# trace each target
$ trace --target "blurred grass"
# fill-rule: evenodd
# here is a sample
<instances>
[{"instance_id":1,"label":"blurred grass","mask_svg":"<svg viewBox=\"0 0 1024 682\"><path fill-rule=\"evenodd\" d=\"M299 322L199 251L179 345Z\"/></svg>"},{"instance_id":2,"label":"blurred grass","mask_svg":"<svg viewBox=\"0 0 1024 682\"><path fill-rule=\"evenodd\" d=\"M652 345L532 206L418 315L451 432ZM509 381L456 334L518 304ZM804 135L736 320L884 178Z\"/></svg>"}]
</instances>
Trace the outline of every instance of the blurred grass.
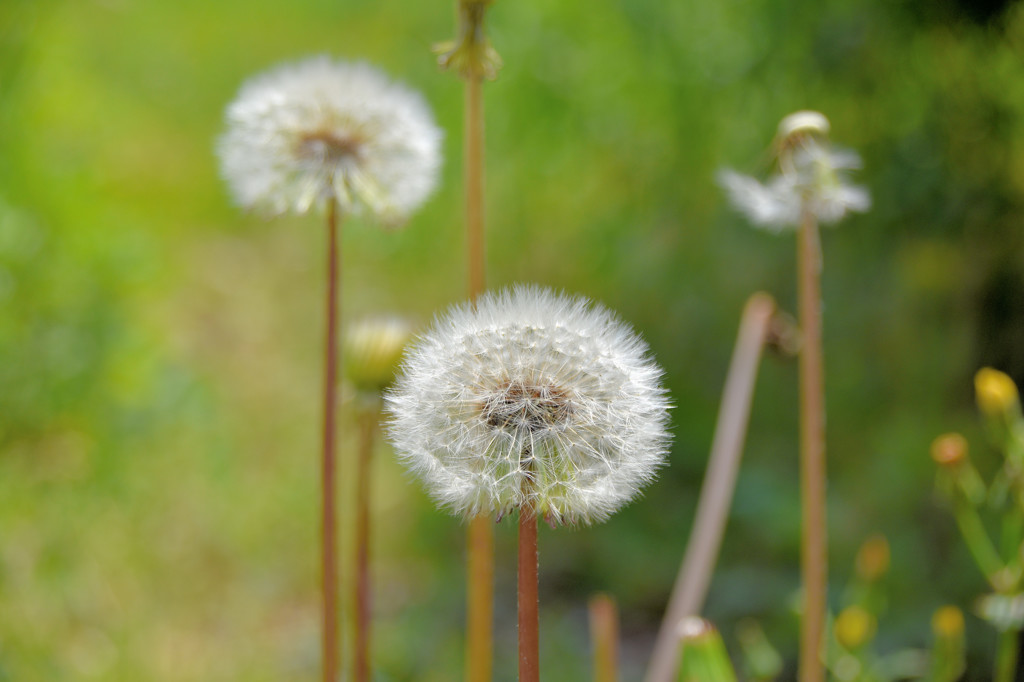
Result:
<instances>
[{"instance_id":1,"label":"blurred grass","mask_svg":"<svg viewBox=\"0 0 1024 682\"><path fill-rule=\"evenodd\" d=\"M345 225L345 315L392 309L428 321L434 311L463 296L460 171L461 84L434 67L428 47L452 33L453 8L444 3L303 0L149 3L126 0L7 0L0 8L0 681L317 679L316 481L322 232L317 218L265 221L229 206L212 150L225 107L246 77L279 62L318 53L371 60L425 93L447 135L443 189L401 234L356 223ZM676 442L670 465L642 499L601 527L541 532L543 666L550 679L586 679L585 597L594 589L615 593L623 605L626 679L637 679L685 542L739 312L746 295L763 288L793 308L793 240L753 231L728 209L712 181L718 166L766 170L766 148L779 117L797 108L815 107L831 117L835 141L861 150L876 208L824 236L833 568L839 586L862 537L882 530L893 543L892 645L925 642L932 607L968 601L982 589L948 519L934 507L927 447L935 433L957 428L975 436L969 378L978 364L993 363L1024 380L1024 238L1019 219L1024 187L1024 13L1018 3L985 26L922 2L728 0L722 3L574 0L558 3L495 3L491 34L507 66L486 90L490 275L493 285L533 280L601 299L643 332L665 369L673 396ZM438 513L382 447L377 466L377 651L381 680L451 680L461 671L462 532L457 522ZM777 642L790 651L797 624L786 607L797 582L795 367L770 360L761 373L747 460L708 612L727 632L740 615L763 617ZM514 664L512 529L503 523L498 534L498 680L510 680Z\"/></svg>"}]
</instances>

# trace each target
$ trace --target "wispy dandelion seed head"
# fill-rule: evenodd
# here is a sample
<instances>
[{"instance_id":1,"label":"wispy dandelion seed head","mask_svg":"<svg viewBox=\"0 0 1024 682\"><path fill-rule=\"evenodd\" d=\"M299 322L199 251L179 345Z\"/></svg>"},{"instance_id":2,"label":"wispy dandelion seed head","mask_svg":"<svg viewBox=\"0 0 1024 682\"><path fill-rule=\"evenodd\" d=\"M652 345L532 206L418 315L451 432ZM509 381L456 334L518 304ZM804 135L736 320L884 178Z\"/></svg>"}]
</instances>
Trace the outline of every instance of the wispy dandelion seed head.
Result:
<instances>
[{"instance_id":1,"label":"wispy dandelion seed head","mask_svg":"<svg viewBox=\"0 0 1024 682\"><path fill-rule=\"evenodd\" d=\"M803 211L807 210L822 223L834 224L851 212L866 212L871 206L870 194L865 188L849 184L847 172L861 168L860 157L853 151L832 149L826 138L829 128L828 120L817 112L804 111L788 116L781 122L777 144L779 155L779 172L764 181L727 169L721 170L716 178L735 208L746 216L755 225L777 232L798 226Z\"/></svg>"},{"instance_id":2,"label":"wispy dandelion seed head","mask_svg":"<svg viewBox=\"0 0 1024 682\"><path fill-rule=\"evenodd\" d=\"M400 223L434 191L440 162L441 133L421 95L388 80L382 73L367 64L338 62L322 56L295 64L282 66L247 81L226 112L227 130L217 143L223 172L236 201L245 208L260 208L275 213L304 212L333 199L346 214L367 213L387 223Z\"/></svg>"},{"instance_id":3,"label":"wispy dandelion seed head","mask_svg":"<svg viewBox=\"0 0 1024 682\"><path fill-rule=\"evenodd\" d=\"M601 521L633 498L663 462L669 441L666 393L660 384L661 373L640 337L604 307L536 287L516 287L449 309L408 351L398 379L386 399L389 436L401 459L422 480L436 501L457 515L502 514L525 506L554 524Z\"/></svg>"}]
</instances>

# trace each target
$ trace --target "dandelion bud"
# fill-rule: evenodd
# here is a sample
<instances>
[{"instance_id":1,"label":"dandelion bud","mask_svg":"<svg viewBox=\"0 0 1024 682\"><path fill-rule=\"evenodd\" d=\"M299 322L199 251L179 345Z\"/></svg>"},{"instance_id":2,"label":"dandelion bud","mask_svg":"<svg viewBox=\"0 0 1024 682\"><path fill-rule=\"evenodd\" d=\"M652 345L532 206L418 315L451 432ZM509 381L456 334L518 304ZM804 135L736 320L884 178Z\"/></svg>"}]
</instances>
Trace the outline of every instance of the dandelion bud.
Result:
<instances>
[{"instance_id":1,"label":"dandelion bud","mask_svg":"<svg viewBox=\"0 0 1024 682\"><path fill-rule=\"evenodd\" d=\"M885 535L877 534L870 537L862 544L857 553L855 561L856 572L859 578L867 582L874 582L880 579L888 570L890 561L890 547Z\"/></svg>"},{"instance_id":2,"label":"dandelion bud","mask_svg":"<svg viewBox=\"0 0 1024 682\"><path fill-rule=\"evenodd\" d=\"M1019 396L1017 387L1014 382L1006 373L990 368L983 368L975 374L975 386L977 403L982 412L991 417L1001 417L1019 404Z\"/></svg>"},{"instance_id":3,"label":"dandelion bud","mask_svg":"<svg viewBox=\"0 0 1024 682\"><path fill-rule=\"evenodd\" d=\"M931 624L933 632L937 638L952 638L963 637L965 628L963 613L958 607L947 605L936 610L933 616Z\"/></svg>"},{"instance_id":4,"label":"dandelion bud","mask_svg":"<svg viewBox=\"0 0 1024 682\"><path fill-rule=\"evenodd\" d=\"M397 317L366 318L350 326L346 333L344 358L346 375L352 384L360 391L374 394L378 393L391 383L405 347L412 335L412 330L407 321Z\"/></svg>"},{"instance_id":5,"label":"dandelion bud","mask_svg":"<svg viewBox=\"0 0 1024 682\"><path fill-rule=\"evenodd\" d=\"M931 445L931 457L939 466L954 468L966 461L968 456L968 444L965 438L957 433L947 433L936 438Z\"/></svg>"},{"instance_id":6,"label":"dandelion bud","mask_svg":"<svg viewBox=\"0 0 1024 682\"><path fill-rule=\"evenodd\" d=\"M535 287L518 287L449 309L408 352L395 385L385 399L390 416L389 435L400 457L441 505L464 517L484 513L504 514L514 509L528 509L553 524L601 521L635 496L663 462L668 443L666 394L659 382L661 371L649 356L646 344L604 307Z\"/></svg>"},{"instance_id":7,"label":"dandelion bud","mask_svg":"<svg viewBox=\"0 0 1024 682\"><path fill-rule=\"evenodd\" d=\"M869 642L874 635L876 627L875 617L862 607L855 605L842 610L835 621L834 630L837 641L848 650L857 650Z\"/></svg>"},{"instance_id":8,"label":"dandelion bud","mask_svg":"<svg viewBox=\"0 0 1024 682\"><path fill-rule=\"evenodd\" d=\"M227 130L218 143L223 173L237 202L244 207L265 208L276 214L291 210L300 214L333 200L345 214L367 213L387 224L399 224L435 190L439 166L441 134L422 96L390 80L368 64L336 62L323 57L277 68L247 82L227 111Z\"/></svg>"},{"instance_id":9,"label":"dandelion bud","mask_svg":"<svg viewBox=\"0 0 1024 682\"><path fill-rule=\"evenodd\" d=\"M935 640L931 654L931 672L928 679L938 682L954 682L960 679L966 669L965 648L964 617L960 609L954 606L944 606L935 611L932 620L932 628Z\"/></svg>"},{"instance_id":10,"label":"dandelion bud","mask_svg":"<svg viewBox=\"0 0 1024 682\"><path fill-rule=\"evenodd\" d=\"M683 682L735 682L736 676L721 637L717 630L709 621L696 617L687 617L678 624L678 634L682 642L682 648L679 680Z\"/></svg>"}]
</instances>

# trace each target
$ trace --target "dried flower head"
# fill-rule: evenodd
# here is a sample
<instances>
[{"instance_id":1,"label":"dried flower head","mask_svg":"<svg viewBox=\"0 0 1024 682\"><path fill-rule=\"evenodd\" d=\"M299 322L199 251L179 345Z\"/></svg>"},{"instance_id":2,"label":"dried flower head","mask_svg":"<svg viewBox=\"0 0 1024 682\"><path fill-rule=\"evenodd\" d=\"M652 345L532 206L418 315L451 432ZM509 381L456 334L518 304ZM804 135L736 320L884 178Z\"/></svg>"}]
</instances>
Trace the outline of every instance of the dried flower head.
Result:
<instances>
[{"instance_id":1,"label":"dried flower head","mask_svg":"<svg viewBox=\"0 0 1024 682\"><path fill-rule=\"evenodd\" d=\"M381 72L364 63L343 63L320 56L294 65L282 66L245 83L226 113L227 131L217 143L223 172L237 202L244 207L260 207L279 214L288 210L303 214L315 205L334 199L345 213L367 212L388 223L402 222L435 189L440 161L440 132L424 99L418 94L387 79Z\"/></svg>"},{"instance_id":2,"label":"dried flower head","mask_svg":"<svg viewBox=\"0 0 1024 682\"><path fill-rule=\"evenodd\" d=\"M849 212L865 212L871 207L870 195L864 188L847 184L845 171L861 168L860 158L855 152L832 150L827 139L829 128L828 120L818 112L802 111L786 117L780 124L775 146L779 164L779 172L764 183L752 177L727 169L718 173L718 182L726 191L733 205L756 225L775 231L798 225L803 211L807 210L823 223L836 223Z\"/></svg>"},{"instance_id":3,"label":"dried flower head","mask_svg":"<svg viewBox=\"0 0 1024 682\"><path fill-rule=\"evenodd\" d=\"M421 478L436 501L457 514L469 516L484 512L503 514L524 506L553 524L601 521L635 496L664 460L668 442L666 393L659 383L661 371L649 356L646 344L606 308L535 287L515 287L448 310L408 352L397 381L386 399L390 414L389 435L402 460Z\"/></svg>"}]
</instances>

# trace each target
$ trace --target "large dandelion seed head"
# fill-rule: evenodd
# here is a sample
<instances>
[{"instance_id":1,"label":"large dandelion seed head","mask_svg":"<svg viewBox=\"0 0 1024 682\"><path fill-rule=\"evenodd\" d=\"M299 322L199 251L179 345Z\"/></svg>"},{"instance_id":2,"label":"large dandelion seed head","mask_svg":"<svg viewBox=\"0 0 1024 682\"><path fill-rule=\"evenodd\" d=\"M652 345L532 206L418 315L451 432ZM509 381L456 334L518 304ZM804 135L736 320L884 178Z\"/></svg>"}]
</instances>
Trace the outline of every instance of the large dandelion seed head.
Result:
<instances>
[{"instance_id":1,"label":"large dandelion seed head","mask_svg":"<svg viewBox=\"0 0 1024 682\"><path fill-rule=\"evenodd\" d=\"M435 190L440 162L441 133L421 95L388 80L382 73L367 64L338 62L322 56L292 65L281 66L246 82L226 112L227 130L217 143L223 172L236 201L244 207L265 209L279 214L290 210L302 214L314 206L334 199L345 213L367 213L387 223L400 223Z\"/></svg>"},{"instance_id":2,"label":"large dandelion seed head","mask_svg":"<svg viewBox=\"0 0 1024 682\"><path fill-rule=\"evenodd\" d=\"M640 337L604 307L536 287L517 287L451 308L408 350L399 378L386 398L390 438L403 462L421 479L437 502L457 514L504 513L525 507L554 524L601 521L633 498L664 461L668 445L666 392L660 385L661 373Z\"/></svg>"}]
</instances>

